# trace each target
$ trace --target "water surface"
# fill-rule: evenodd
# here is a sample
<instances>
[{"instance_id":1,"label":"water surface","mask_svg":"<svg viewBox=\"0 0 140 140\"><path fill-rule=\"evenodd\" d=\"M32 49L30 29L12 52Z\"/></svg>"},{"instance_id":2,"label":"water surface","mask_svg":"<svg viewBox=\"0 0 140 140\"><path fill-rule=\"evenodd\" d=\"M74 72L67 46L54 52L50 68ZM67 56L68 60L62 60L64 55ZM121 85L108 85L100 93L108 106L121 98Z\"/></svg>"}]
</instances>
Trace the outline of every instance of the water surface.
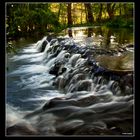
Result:
<instances>
[{"instance_id":1,"label":"water surface","mask_svg":"<svg viewBox=\"0 0 140 140\"><path fill-rule=\"evenodd\" d=\"M133 48L126 50L121 53L117 49L128 44L133 44L133 34L131 31L122 29L110 29L102 27L86 28L81 27L65 30L60 34L64 36L63 37L54 38L49 41L47 40L47 36L36 42L30 42L23 39L15 43L16 46L20 48L17 54L8 54L7 61L8 70L6 76L7 76L6 111L6 127L9 135L89 135L122 135L124 132L127 135L133 135L133 106L134 102L133 95L133 72L132 74L134 60L133 57ZM107 73L102 73L99 75L103 68L107 68L112 71L116 70L130 70L130 72L122 75L115 75L109 72L109 75L103 75ZM115 50L115 53L107 54L103 51L103 55L97 51L96 55L91 53L102 49L107 50ZM59 74L56 76L52 70L59 70ZM41 50L45 41L47 41L43 52ZM86 55L87 49L90 49L90 55ZM55 68L56 64L60 66L59 68ZM99 65L95 62L99 60ZM62 42L57 40L61 38Z\"/></svg>"}]
</instances>

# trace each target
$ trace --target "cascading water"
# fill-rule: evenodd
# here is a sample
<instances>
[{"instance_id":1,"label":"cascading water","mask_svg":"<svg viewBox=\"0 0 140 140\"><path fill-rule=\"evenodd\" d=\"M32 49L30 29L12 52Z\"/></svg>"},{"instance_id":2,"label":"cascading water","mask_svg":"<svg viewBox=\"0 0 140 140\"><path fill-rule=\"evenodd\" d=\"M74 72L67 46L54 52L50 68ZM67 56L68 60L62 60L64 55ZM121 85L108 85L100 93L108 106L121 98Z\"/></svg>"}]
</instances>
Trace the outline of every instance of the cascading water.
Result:
<instances>
[{"instance_id":1,"label":"cascading water","mask_svg":"<svg viewBox=\"0 0 140 140\"><path fill-rule=\"evenodd\" d=\"M72 38L59 38L51 39L48 37L44 37L43 39L34 44L30 47L24 48L22 53L11 58L11 61L16 65L15 69L7 73L7 91L6 98L7 96L6 119L6 135L47 135L51 136L64 135L124 135L122 134L133 135L133 107L134 101L132 92L133 90L133 86L129 84L120 85L125 81L125 76L130 76L126 74L121 77L104 69L98 65L94 59L94 55L87 55L88 48L84 47L79 47Z\"/></svg>"}]
</instances>

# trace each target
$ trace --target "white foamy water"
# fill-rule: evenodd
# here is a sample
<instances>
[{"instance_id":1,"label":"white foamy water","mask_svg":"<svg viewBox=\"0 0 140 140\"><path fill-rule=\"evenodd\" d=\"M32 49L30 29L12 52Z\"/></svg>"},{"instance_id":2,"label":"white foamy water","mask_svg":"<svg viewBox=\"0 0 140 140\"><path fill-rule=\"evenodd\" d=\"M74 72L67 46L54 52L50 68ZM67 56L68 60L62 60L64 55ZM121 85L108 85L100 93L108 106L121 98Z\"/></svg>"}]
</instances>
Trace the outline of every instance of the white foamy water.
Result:
<instances>
[{"instance_id":1,"label":"white foamy water","mask_svg":"<svg viewBox=\"0 0 140 140\"><path fill-rule=\"evenodd\" d=\"M31 74L35 74L45 72L47 72L48 68L46 66L40 65L24 65L20 67L16 70L11 73L11 75L14 74L27 74L25 73Z\"/></svg>"},{"instance_id":2,"label":"white foamy water","mask_svg":"<svg viewBox=\"0 0 140 140\"><path fill-rule=\"evenodd\" d=\"M99 131L104 131L100 133L106 133L105 130L111 132L111 131L108 125L112 119L114 121L129 119L132 119L132 107L134 103L133 95L123 95L119 87L119 84L114 80L107 80L102 76L94 77L94 71L91 75L91 67L87 65L88 58L82 58L82 54L75 52L71 52L67 50L63 50L63 48L59 48L60 52L54 56L52 55L57 51L59 43L57 39L53 39L45 46L44 52L40 52L43 42L47 40L45 36L43 39L34 44L29 47L23 48L21 54L16 55L10 60L19 66L14 69L8 74L9 78L7 98L6 126L9 127L16 125L17 127L10 128L8 133L15 135L22 135L27 134L38 135L63 135L71 133L76 134L90 130L92 128L93 134L95 133L93 130L99 129ZM67 39L64 41L60 42L60 44L70 45L74 45L74 39ZM55 67L58 62L62 65L56 69ZM53 69L52 74L48 73ZM23 127L25 130L27 127L27 131L23 131ZM15 106L19 106L16 109Z\"/></svg>"}]
</instances>

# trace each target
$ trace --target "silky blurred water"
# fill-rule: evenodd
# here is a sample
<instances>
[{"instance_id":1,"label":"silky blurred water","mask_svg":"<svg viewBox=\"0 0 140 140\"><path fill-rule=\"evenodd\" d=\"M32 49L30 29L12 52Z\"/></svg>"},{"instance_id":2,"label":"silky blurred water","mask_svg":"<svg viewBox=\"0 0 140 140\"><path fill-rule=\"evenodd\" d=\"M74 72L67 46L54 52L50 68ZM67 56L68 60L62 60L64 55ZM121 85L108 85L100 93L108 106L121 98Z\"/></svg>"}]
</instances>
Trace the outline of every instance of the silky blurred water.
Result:
<instances>
[{"instance_id":1,"label":"silky blurred water","mask_svg":"<svg viewBox=\"0 0 140 140\"><path fill-rule=\"evenodd\" d=\"M7 77L6 80L7 87L6 92L6 105L7 127L11 126L19 122L25 121L31 124L33 128L37 127L42 135L59 135L63 129L75 128L79 128L79 126L84 126L86 121L87 125L93 119L92 125L96 128L107 129L108 118L114 120L121 120L121 116L117 115L122 112L122 120L128 119L132 119L132 107L134 102L132 94L123 96L119 96L113 95L113 92L109 90L109 86L110 86L115 82L111 80L107 83L104 81L102 81L102 77L95 78L87 77L76 82L76 77L83 72L88 75L85 68L79 72L80 67L83 67L87 59L80 58L82 54L73 54L68 60L65 60L65 56L71 55L65 50L61 50L57 57L51 58L52 54L48 51L59 44L55 43L57 44L50 45L51 43L47 44L44 52L39 52L39 44L45 40L45 36L42 40L30 43L24 39L14 43L20 48L17 54L8 54L7 59L7 64L8 70L6 74ZM78 28L80 27L65 30L60 34L64 36L66 40L65 45L75 44L84 48L86 46L90 48L95 48L95 46L98 48L103 48L109 50L114 50L119 46L123 46L127 44L133 44L133 33L128 29L111 29L102 27L86 28ZM53 98L64 99L70 99L70 104L66 102L66 107L65 102L57 100L58 104L54 104L54 108L47 110L46 113L40 115L37 111L38 116L33 117L30 121L22 118L29 113L42 108L45 104L50 102ZM67 71L56 80L54 75L49 74L50 68L59 60L67 61L63 65L67 66ZM63 90L64 79L68 76L70 70L74 70L75 74L67 86L65 90ZM127 66L123 65L124 69L132 65L131 70L133 69L133 57L126 57L124 65L129 59L132 59L128 62ZM85 90L82 84L85 84L88 83L89 88ZM58 84L58 89L53 85L54 81ZM115 87L116 92L120 92L119 91L118 87ZM128 52L133 55L134 50ZM79 88L84 90L79 91L75 91ZM92 103L92 99L96 98L95 102ZM75 106L75 102L79 102L77 106ZM68 31L72 29L72 33ZM101 60L102 63L105 59ZM58 123L60 118L60 124ZM81 134L78 131L77 134ZM109 66L112 64L110 62ZM62 111L62 114L59 112Z\"/></svg>"}]
</instances>

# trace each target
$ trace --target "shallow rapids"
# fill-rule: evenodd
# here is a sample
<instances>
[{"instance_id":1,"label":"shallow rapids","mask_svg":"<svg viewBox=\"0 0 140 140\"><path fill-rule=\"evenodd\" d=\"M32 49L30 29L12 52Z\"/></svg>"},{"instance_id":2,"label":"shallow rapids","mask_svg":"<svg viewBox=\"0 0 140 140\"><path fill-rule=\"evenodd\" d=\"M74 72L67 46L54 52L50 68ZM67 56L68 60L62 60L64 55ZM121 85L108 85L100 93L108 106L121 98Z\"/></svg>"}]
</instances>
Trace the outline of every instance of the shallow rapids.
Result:
<instances>
[{"instance_id":1,"label":"shallow rapids","mask_svg":"<svg viewBox=\"0 0 140 140\"><path fill-rule=\"evenodd\" d=\"M100 63L94 58L98 55L104 55L108 54L112 56L116 56L116 52L106 51L93 48L92 49L86 46L81 46L75 42L73 38L60 37L56 38L50 36L46 37L36 43L22 49L19 54L9 58L10 65L15 65L10 67L7 73L7 91L6 98L7 102L6 111L6 135L40 135L53 136L76 135L110 135L133 135L134 105L133 82L133 73L132 71L124 73L115 72L100 66Z\"/></svg>"}]
</instances>

